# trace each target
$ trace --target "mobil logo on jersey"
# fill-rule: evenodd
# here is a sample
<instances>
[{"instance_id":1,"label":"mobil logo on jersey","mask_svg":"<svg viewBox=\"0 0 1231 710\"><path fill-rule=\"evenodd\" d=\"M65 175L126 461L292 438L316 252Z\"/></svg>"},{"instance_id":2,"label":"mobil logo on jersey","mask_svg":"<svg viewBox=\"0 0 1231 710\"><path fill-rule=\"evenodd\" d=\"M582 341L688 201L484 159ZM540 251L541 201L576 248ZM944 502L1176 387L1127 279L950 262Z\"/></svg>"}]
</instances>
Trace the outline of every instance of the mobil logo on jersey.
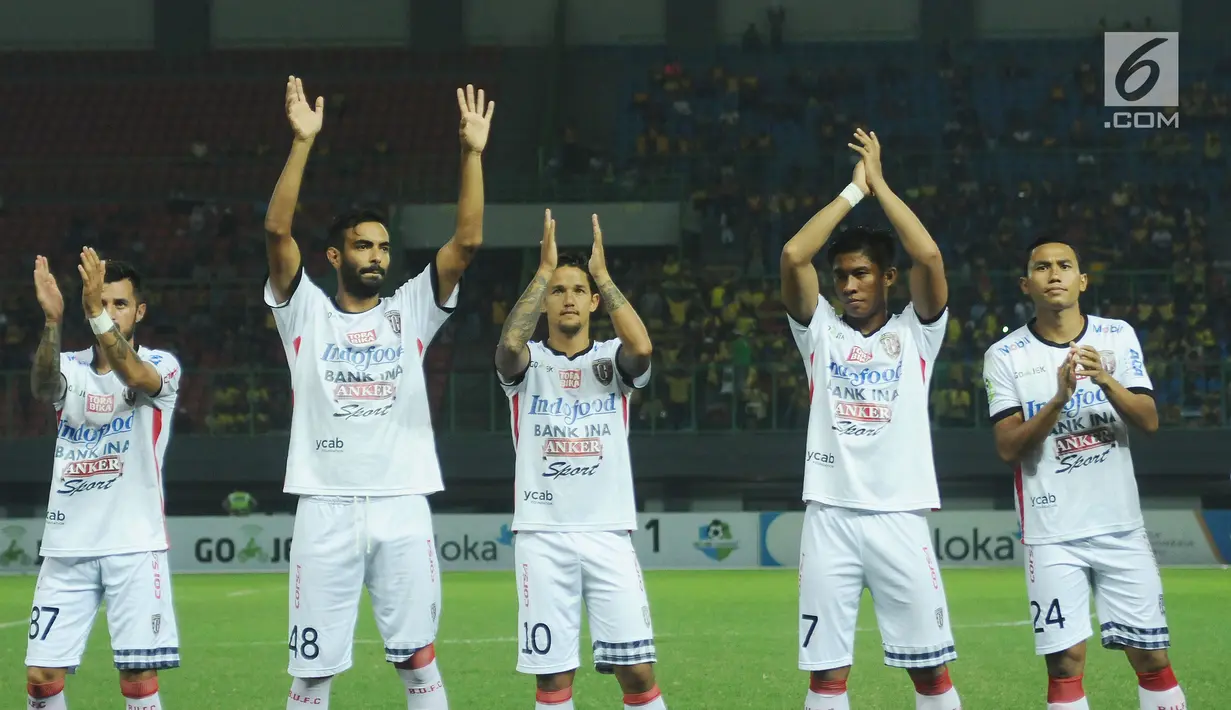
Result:
<instances>
[{"instance_id":1,"label":"mobil logo on jersey","mask_svg":"<svg viewBox=\"0 0 1231 710\"><path fill-rule=\"evenodd\" d=\"M561 418L565 425L571 425L577 421L592 417L617 413L616 394L611 393L605 396L582 400L560 396L555 398L549 398L533 395L527 409L527 416L544 416Z\"/></svg>"},{"instance_id":2,"label":"mobil logo on jersey","mask_svg":"<svg viewBox=\"0 0 1231 710\"><path fill-rule=\"evenodd\" d=\"M1012 352L1023 349L1030 344L1031 340L1029 336L1023 336L1015 340L1002 344L997 347L997 351L1002 355L1007 355Z\"/></svg>"},{"instance_id":3,"label":"mobil logo on jersey","mask_svg":"<svg viewBox=\"0 0 1231 710\"><path fill-rule=\"evenodd\" d=\"M348 364L360 371L365 371L371 367L400 362L404 352L404 346L392 347L381 347L374 345L361 347L329 343L324 346L320 359L322 362Z\"/></svg>"}]
</instances>

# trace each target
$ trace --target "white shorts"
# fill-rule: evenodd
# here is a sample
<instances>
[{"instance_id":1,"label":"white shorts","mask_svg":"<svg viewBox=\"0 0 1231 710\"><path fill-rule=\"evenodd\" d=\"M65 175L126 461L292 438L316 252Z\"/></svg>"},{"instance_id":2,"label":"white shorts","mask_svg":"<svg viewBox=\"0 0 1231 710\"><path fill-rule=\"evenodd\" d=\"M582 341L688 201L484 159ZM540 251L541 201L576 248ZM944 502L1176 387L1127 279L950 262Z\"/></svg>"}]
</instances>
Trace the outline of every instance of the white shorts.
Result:
<instances>
[{"instance_id":1,"label":"white shorts","mask_svg":"<svg viewBox=\"0 0 1231 710\"><path fill-rule=\"evenodd\" d=\"M290 557L289 598L288 674L298 678L330 677L351 667L353 640L362 590L366 587L373 606L376 625L384 641L386 660L393 663L406 661L418 650L435 642L441 601L441 583L429 506L425 495L368 498L309 496L299 498Z\"/></svg>"},{"instance_id":2,"label":"white shorts","mask_svg":"<svg viewBox=\"0 0 1231 710\"><path fill-rule=\"evenodd\" d=\"M156 551L86 558L45 558L39 573L30 618L26 666L74 669L80 664L100 603L105 601L115 667L123 672L174 668L180 665L177 628L166 551Z\"/></svg>"},{"instance_id":3,"label":"white shorts","mask_svg":"<svg viewBox=\"0 0 1231 710\"><path fill-rule=\"evenodd\" d=\"M642 573L628 532L543 532L525 531L515 534L515 564L518 589L518 672L541 675L570 671L580 667L579 650L582 605L583 599L589 616L595 668L602 673L612 673L613 667L657 662L650 613Z\"/></svg>"},{"instance_id":4,"label":"white shorts","mask_svg":"<svg viewBox=\"0 0 1231 710\"><path fill-rule=\"evenodd\" d=\"M860 598L865 586L871 591L887 666L903 668L932 668L957 659L943 584L931 547L930 529L924 514L913 512L871 512L807 503L800 549L799 590L799 668L810 672L851 666Z\"/></svg>"},{"instance_id":5,"label":"white shorts","mask_svg":"<svg viewBox=\"0 0 1231 710\"><path fill-rule=\"evenodd\" d=\"M1044 655L1064 650L1083 642L1092 635L1089 610L1090 589L1093 585L1103 645L1109 648L1165 649L1170 645L1161 580L1147 532L1140 529L1051 544L1028 545L1025 565L1031 618L1035 632L1036 654Z\"/></svg>"}]
</instances>

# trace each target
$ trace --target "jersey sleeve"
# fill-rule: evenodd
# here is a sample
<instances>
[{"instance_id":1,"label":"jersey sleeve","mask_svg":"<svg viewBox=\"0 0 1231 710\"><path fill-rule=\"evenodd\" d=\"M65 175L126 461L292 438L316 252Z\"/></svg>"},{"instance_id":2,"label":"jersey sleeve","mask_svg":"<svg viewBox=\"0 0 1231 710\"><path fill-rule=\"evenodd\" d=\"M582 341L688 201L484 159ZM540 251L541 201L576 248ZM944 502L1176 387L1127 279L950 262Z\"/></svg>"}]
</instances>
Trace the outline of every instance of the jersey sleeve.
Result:
<instances>
[{"instance_id":1,"label":"jersey sleeve","mask_svg":"<svg viewBox=\"0 0 1231 710\"><path fill-rule=\"evenodd\" d=\"M652 368L652 363L639 377L634 377L630 374L624 371L620 363L620 353L623 347L622 343L618 338L613 341L614 345L613 351L614 353L613 358L618 377L621 391L627 393L637 389L644 389L649 383L651 378Z\"/></svg>"},{"instance_id":2,"label":"jersey sleeve","mask_svg":"<svg viewBox=\"0 0 1231 710\"><path fill-rule=\"evenodd\" d=\"M533 343L527 343L526 347L529 353L529 356L526 367L522 372L510 379L506 379L497 369L495 370L497 380L507 396L511 398L513 395L525 392L527 380L527 376L536 359L536 349Z\"/></svg>"},{"instance_id":3,"label":"jersey sleeve","mask_svg":"<svg viewBox=\"0 0 1231 710\"><path fill-rule=\"evenodd\" d=\"M312 315L312 310L320 307L326 299L324 293L307 275L301 265L291 285L291 295L286 301L279 303L274 295L270 281L266 279L264 290L264 299L267 306L271 308L279 334L285 344L292 343L296 338L301 337Z\"/></svg>"},{"instance_id":4,"label":"jersey sleeve","mask_svg":"<svg viewBox=\"0 0 1231 710\"><path fill-rule=\"evenodd\" d=\"M76 365L76 357L71 353L60 353L59 358L59 366L60 376L59 389L53 404L56 411L61 411L66 402L66 398L70 383L68 378L77 378L80 369Z\"/></svg>"},{"instance_id":5,"label":"jersey sleeve","mask_svg":"<svg viewBox=\"0 0 1231 710\"><path fill-rule=\"evenodd\" d=\"M1153 386L1146 367L1144 354L1140 343L1134 329L1126 323L1120 335L1122 339L1122 354L1125 358L1125 365L1118 368L1114 376L1128 390L1137 393L1153 393Z\"/></svg>"},{"instance_id":6,"label":"jersey sleeve","mask_svg":"<svg viewBox=\"0 0 1231 710\"><path fill-rule=\"evenodd\" d=\"M928 322L924 322L917 313L912 303L905 308L902 315L917 343L921 357L929 363L935 361L944 342L949 314L947 306L943 309L940 314Z\"/></svg>"},{"instance_id":7,"label":"jersey sleeve","mask_svg":"<svg viewBox=\"0 0 1231 710\"><path fill-rule=\"evenodd\" d=\"M811 378L812 372L813 354L821 347L829 325L838 319L832 307L825 299L818 295L818 302L811 320L807 325L797 321L788 313L786 317L796 344L804 363L807 374Z\"/></svg>"},{"instance_id":8,"label":"jersey sleeve","mask_svg":"<svg viewBox=\"0 0 1231 710\"><path fill-rule=\"evenodd\" d=\"M415 337L419 339L424 347L428 345L456 308L460 291L460 282L454 289L444 305L439 304L437 297L439 290L439 278L434 258L422 272L398 288L394 296L404 314L403 321L409 323Z\"/></svg>"},{"instance_id":9,"label":"jersey sleeve","mask_svg":"<svg viewBox=\"0 0 1231 710\"><path fill-rule=\"evenodd\" d=\"M150 352L143 350L141 354L141 358L155 367L161 378L162 384L158 393L148 398L152 405L161 410L174 410L180 387L181 373L181 365L177 358L170 353L161 351Z\"/></svg>"},{"instance_id":10,"label":"jersey sleeve","mask_svg":"<svg viewBox=\"0 0 1231 710\"><path fill-rule=\"evenodd\" d=\"M1005 359L998 354L994 345L985 354L983 369L984 381L989 410L989 418L994 423L1024 410L1014 385L1014 378Z\"/></svg>"}]
</instances>

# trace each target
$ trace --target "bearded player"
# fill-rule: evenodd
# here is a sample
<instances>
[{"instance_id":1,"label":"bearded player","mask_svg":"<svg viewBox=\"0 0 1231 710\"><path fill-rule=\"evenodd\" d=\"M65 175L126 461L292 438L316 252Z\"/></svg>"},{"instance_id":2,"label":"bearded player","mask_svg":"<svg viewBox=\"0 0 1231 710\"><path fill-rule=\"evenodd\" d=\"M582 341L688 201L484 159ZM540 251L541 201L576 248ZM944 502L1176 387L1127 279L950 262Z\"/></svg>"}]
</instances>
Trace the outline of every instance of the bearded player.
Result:
<instances>
[{"instance_id":1,"label":"bearded player","mask_svg":"<svg viewBox=\"0 0 1231 710\"><path fill-rule=\"evenodd\" d=\"M1148 433L1158 430L1159 420L1139 340L1129 323L1082 314L1079 299L1088 282L1075 249L1061 240L1042 239L1031 246L1020 288L1035 303L1036 318L987 349L984 374L997 451L1003 460L1015 466L1015 499L1026 549L1027 588L1037 654L1045 656L1049 680L1047 698L1049 710L1088 710L1082 683L1090 626L1089 599L1093 587L1104 647L1123 650L1138 677L1141 710L1183 710L1187 704L1168 659L1169 639L1161 580L1142 515L1130 449L1129 427Z\"/></svg>"},{"instance_id":2,"label":"bearded player","mask_svg":"<svg viewBox=\"0 0 1231 710\"><path fill-rule=\"evenodd\" d=\"M596 670L614 674L624 694L625 709L666 710L652 670L656 659L648 602L630 531L637 528L628 442L629 394L649 383L652 346L646 327L608 274L598 217L592 216L593 248L588 263L576 258L557 258L554 221L547 210L538 272L505 321L495 358L497 373L509 400L515 452L515 566L518 582L519 672L537 675L536 710L573 710L572 683L579 664L581 603L588 609ZM590 317L602 303L606 308L618 338L600 343L590 340ZM546 314L548 334L545 342L529 342L542 313Z\"/></svg>"},{"instance_id":3,"label":"bearded player","mask_svg":"<svg viewBox=\"0 0 1231 710\"><path fill-rule=\"evenodd\" d=\"M384 217L375 212L351 211L338 218L330 229L325 256L338 275L338 290L330 297L307 277L291 227L309 149L322 126L325 101L307 102L300 79L288 79L285 108L295 136L290 155L273 195L265 222L270 273L264 297L273 311L291 371L294 400L285 491L298 496L289 590L289 673L294 677L286 707L328 708L331 678L351 666L354 631L362 589L367 587L386 654L404 683L410 710L442 710L448 706L434 651L440 608L440 579L427 495L443 489L432 429L423 364L424 350L456 306L461 276L482 242L483 190L481 155L487 140L494 105L470 86L457 92L461 121L461 184L455 232L427 266L388 297L379 296L390 261L390 240Z\"/></svg>"},{"instance_id":4,"label":"bearded player","mask_svg":"<svg viewBox=\"0 0 1231 710\"><path fill-rule=\"evenodd\" d=\"M782 297L809 379L811 397L803 498L807 505L800 554L799 668L812 672L805 710L847 710L846 682L851 668L858 605L864 587L871 589L887 665L906 669L914 684L917 710L956 710L961 705L945 665L956 658L946 600L924 511L941 507L932 456L927 402L929 384L946 329L948 291L940 250L918 218L888 187L881 171L881 147L875 134L857 130L852 147L862 158L850 185L806 224L782 249ZM812 262L842 219L867 195L875 195L911 260L910 303L900 315L888 312L889 289L897 279L892 235L860 228L841 233L831 243L826 256L844 312L840 318L820 294L818 276Z\"/></svg>"},{"instance_id":5,"label":"bearded player","mask_svg":"<svg viewBox=\"0 0 1231 710\"><path fill-rule=\"evenodd\" d=\"M114 660L126 709L161 710L157 670L179 667L178 639L167 556L169 546L164 515L162 470L182 374L177 359L168 352L135 345L135 329L146 313L140 276L132 266L117 260L104 262L88 247L81 253L82 305L96 341L91 349L70 353L59 352L65 303L45 257L36 257L34 277L37 298L45 314L45 327L30 376L33 396L56 407L58 425L52 483L40 553L44 558L36 586L28 629L27 674L28 707L49 710L66 709L65 676L79 665L100 603L105 602Z\"/></svg>"}]
</instances>

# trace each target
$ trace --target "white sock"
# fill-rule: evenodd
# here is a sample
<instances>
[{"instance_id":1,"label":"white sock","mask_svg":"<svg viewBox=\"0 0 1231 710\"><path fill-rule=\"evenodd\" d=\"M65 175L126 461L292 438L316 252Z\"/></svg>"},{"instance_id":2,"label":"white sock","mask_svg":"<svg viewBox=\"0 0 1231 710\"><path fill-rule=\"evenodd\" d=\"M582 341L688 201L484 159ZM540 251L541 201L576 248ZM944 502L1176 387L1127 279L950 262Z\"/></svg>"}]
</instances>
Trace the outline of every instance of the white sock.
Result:
<instances>
[{"instance_id":1,"label":"white sock","mask_svg":"<svg viewBox=\"0 0 1231 710\"><path fill-rule=\"evenodd\" d=\"M631 696L625 694L624 699L624 710L666 710L666 706L659 689L656 684L649 692ZM630 703L630 699L633 699L635 704Z\"/></svg>"},{"instance_id":2,"label":"white sock","mask_svg":"<svg viewBox=\"0 0 1231 710\"><path fill-rule=\"evenodd\" d=\"M448 710L448 705L444 685L435 659L423 667L414 669L397 668L397 672L403 681L407 691L408 710Z\"/></svg>"},{"instance_id":3,"label":"white sock","mask_svg":"<svg viewBox=\"0 0 1231 710\"><path fill-rule=\"evenodd\" d=\"M125 710L162 710L159 694L157 691L151 695L140 698L133 698L125 697Z\"/></svg>"},{"instance_id":4,"label":"white sock","mask_svg":"<svg viewBox=\"0 0 1231 710\"><path fill-rule=\"evenodd\" d=\"M1075 701L1061 703L1057 702L1049 702L1047 705L1047 710L1090 710L1086 697L1085 696Z\"/></svg>"},{"instance_id":5,"label":"white sock","mask_svg":"<svg viewBox=\"0 0 1231 710\"><path fill-rule=\"evenodd\" d=\"M574 710L574 706L572 698L572 689L571 687L556 691L550 691L536 690L536 699L535 710Z\"/></svg>"},{"instance_id":6,"label":"white sock","mask_svg":"<svg viewBox=\"0 0 1231 710\"><path fill-rule=\"evenodd\" d=\"M310 707L314 710L328 710L332 676L322 678L294 678L288 695L287 710L299 710Z\"/></svg>"},{"instance_id":7,"label":"white sock","mask_svg":"<svg viewBox=\"0 0 1231 710\"><path fill-rule=\"evenodd\" d=\"M1141 710L1186 710L1187 706L1185 696L1181 688L1177 685L1173 688L1163 691L1153 691L1138 686L1140 706Z\"/></svg>"},{"instance_id":8,"label":"white sock","mask_svg":"<svg viewBox=\"0 0 1231 710\"><path fill-rule=\"evenodd\" d=\"M945 692L938 695L923 695L916 692L916 710L961 710L961 703L955 688L951 687Z\"/></svg>"},{"instance_id":9,"label":"white sock","mask_svg":"<svg viewBox=\"0 0 1231 710\"><path fill-rule=\"evenodd\" d=\"M848 694L844 691L838 695L823 695L809 689L805 704L805 710L850 710L849 698Z\"/></svg>"},{"instance_id":10,"label":"white sock","mask_svg":"<svg viewBox=\"0 0 1231 710\"><path fill-rule=\"evenodd\" d=\"M65 697L65 693L62 691L52 696L43 698L38 698L28 695L27 700L27 708L30 710L67 710L67 705Z\"/></svg>"}]
</instances>

